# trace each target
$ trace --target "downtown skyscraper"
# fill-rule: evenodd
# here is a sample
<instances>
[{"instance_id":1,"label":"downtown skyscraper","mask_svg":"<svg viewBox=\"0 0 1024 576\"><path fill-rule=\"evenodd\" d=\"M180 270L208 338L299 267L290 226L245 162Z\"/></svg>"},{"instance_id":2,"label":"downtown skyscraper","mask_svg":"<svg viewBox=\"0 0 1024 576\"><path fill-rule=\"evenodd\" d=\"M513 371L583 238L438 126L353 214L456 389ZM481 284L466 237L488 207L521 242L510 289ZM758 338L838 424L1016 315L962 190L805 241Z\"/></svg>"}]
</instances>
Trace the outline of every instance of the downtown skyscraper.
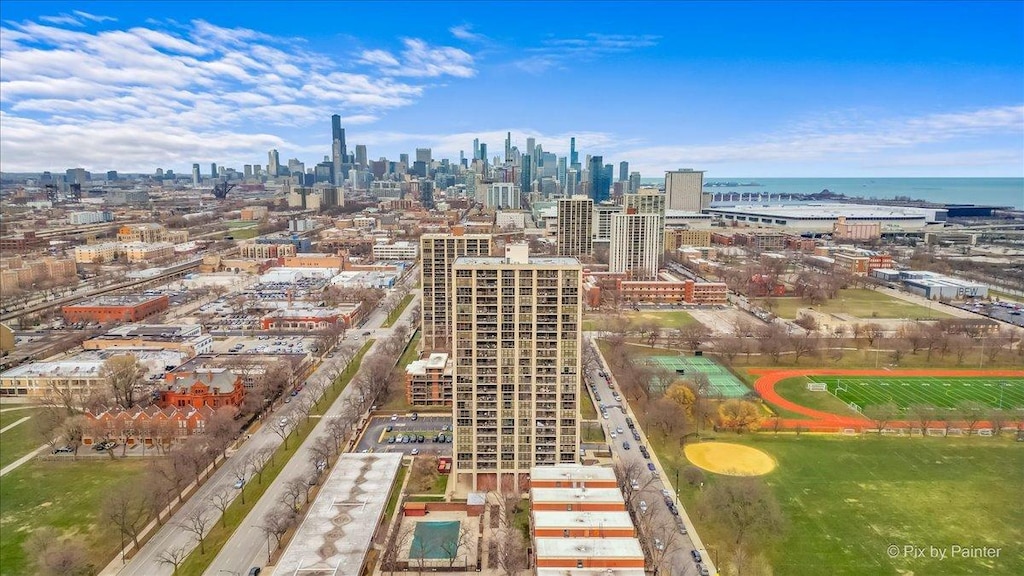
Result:
<instances>
[{"instance_id":1,"label":"downtown skyscraper","mask_svg":"<svg viewBox=\"0 0 1024 576\"><path fill-rule=\"evenodd\" d=\"M331 116L332 124L332 156L333 178L332 184L339 185L343 182L343 165L347 160L347 150L345 140L345 131L341 126L341 119L340 115L336 114Z\"/></svg>"}]
</instances>

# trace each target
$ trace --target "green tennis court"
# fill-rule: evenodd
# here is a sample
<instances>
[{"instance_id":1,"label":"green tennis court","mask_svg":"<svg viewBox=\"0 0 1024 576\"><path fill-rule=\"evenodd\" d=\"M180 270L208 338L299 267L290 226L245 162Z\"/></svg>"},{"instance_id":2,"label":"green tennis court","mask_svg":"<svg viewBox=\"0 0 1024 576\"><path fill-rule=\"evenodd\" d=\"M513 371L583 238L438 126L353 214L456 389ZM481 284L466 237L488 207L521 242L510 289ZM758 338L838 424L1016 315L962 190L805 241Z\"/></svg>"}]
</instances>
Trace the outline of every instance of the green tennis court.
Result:
<instances>
[{"instance_id":1,"label":"green tennis court","mask_svg":"<svg viewBox=\"0 0 1024 576\"><path fill-rule=\"evenodd\" d=\"M645 359L651 364L663 369L672 371L683 377L699 373L705 374L709 380L712 394L725 398L734 398L741 397L750 392L749 388L724 367L708 357L700 356L685 357L681 356L652 356ZM663 383L655 381L652 386L660 390L672 382Z\"/></svg>"},{"instance_id":2,"label":"green tennis court","mask_svg":"<svg viewBox=\"0 0 1024 576\"><path fill-rule=\"evenodd\" d=\"M417 522L415 528L409 554L410 558L443 559L450 558L453 550L458 550L458 545L460 525L460 521L437 521L433 522Z\"/></svg>"}]
</instances>

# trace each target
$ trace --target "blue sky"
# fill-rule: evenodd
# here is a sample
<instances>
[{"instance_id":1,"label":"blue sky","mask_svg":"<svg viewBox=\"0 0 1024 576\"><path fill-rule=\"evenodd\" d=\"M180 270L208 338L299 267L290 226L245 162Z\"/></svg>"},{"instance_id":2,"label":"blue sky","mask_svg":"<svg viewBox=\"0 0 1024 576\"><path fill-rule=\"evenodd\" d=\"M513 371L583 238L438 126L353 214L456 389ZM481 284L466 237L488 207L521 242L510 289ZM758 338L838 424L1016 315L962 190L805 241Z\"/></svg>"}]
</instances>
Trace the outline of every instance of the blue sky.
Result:
<instances>
[{"instance_id":1,"label":"blue sky","mask_svg":"<svg viewBox=\"0 0 1024 576\"><path fill-rule=\"evenodd\" d=\"M0 169L7 171L63 170L68 167L148 173L160 167L188 173L193 162L234 166L265 162L269 148L312 164L330 152L330 114L341 113L350 148L362 142L373 159L432 146L435 158L470 154L474 136L488 144L490 155L501 154L506 130L521 148L531 135L549 151L564 155L574 134L582 154L602 154L607 162L627 161L647 178L678 167L704 169L708 176L1024 176L1024 2L705 3L421 3L23 2L6 0L0 13Z\"/></svg>"}]
</instances>

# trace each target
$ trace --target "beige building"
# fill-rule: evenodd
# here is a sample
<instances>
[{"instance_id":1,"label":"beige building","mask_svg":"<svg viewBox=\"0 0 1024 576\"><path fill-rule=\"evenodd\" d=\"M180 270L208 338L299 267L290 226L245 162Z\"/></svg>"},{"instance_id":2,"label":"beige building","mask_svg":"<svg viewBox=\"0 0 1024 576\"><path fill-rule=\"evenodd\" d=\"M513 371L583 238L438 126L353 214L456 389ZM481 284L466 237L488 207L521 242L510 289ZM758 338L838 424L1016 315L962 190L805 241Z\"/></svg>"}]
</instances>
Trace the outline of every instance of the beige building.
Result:
<instances>
[{"instance_id":1,"label":"beige building","mask_svg":"<svg viewBox=\"0 0 1024 576\"><path fill-rule=\"evenodd\" d=\"M168 242L172 244L183 243L188 241L188 231L167 230L163 225L155 223L142 223L140 224L128 224L121 227L117 234L117 240L121 242L143 242L147 243L160 242Z\"/></svg>"},{"instance_id":2,"label":"beige building","mask_svg":"<svg viewBox=\"0 0 1024 576\"><path fill-rule=\"evenodd\" d=\"M262 259L291 257L296 255L296 246L293 244L269 244L248 243L239 245L239 253L241 258L249 258Z\"/></svg>"},{"instance_id":3,"label":"beige building","mask_svg":"<svg viewBox=\"0 0 1024 576\"><path fill-rule=\"evenodd\" d=\"M703 247L710 247L711 230L677 229L665 229L665 252L676 252L679 248L688 246Z\"/></svg>"},{"instance_id":4,"label":"beige building","mask_svg":"<svg viewBox=\"0 0 1024 576\"><path fill-rule=\"evenodd\" d=\"M623 194L623 213L656 214L660 217L657 226L659 230L657 251L659 255L664 254L664 232L665 225L666 195L655 188L644 187L634 194Z\"/></svg>"},{"instance_id":5,"label":"beige building","mask_svg":"<svg viewBox=\"0 0 1024 576\"><path fill-rule=\"evenodd\" d=\"M575 257L592 254L593 248L593 226L594 204L592 199L581 195L558 199L557 211L556 246L558 255Z\"/></svg>"},{"instance_id":6,"label":"beige building","mask_svg":"<svg viewBox=\"0 0 1024 576\"><path fill-rule=\"evenodd\" d=\"M76 263L86 264L97 263L106 263L114 260L119 250L119 245L114 242L107 242L98 244L90 244L74 247L74 259Z\"/></svg>"},{"instance_id":7,"label":"beige building","mask_svg":"<svg viewBox=\"0 0 1024 576\"><path fill-rule=\"evenodd\" d=\"M704 198L703 185L703 171L696 171L689 169L678 170L666 172L665 181L665 194L667 198L667 208L674 210L682 210L690 212L699 212L706 206L707 202Z\"/></svg>"},{"instance_id":8,"label":"beige building","mask_svg":"<svg viewBox=\"0 0 1024 576\"><path fill-rule=\"evenodd\" d=\"M134 242L122 244L120 251L129 262L143 262L173 257L174 255L174 246L169 243L161 242L151 243Z\"/></svg>"},{"instance_id":9,"label":"beige building","mask_svg":"<svg viewBox=\"0 0 1024 576\"><path fill-rule=\"evenodd\" d=\"M452 280L452 264L459 256L490 256L493 238L489 235L477 234L465 234L457 231L453 234L424 234L420 240L422 300L421 309L422 344L424 351L446 351L450 349L450 343L452 326L450 321L453 285Z\"/></svg>"},{"instance_id":10,"label":"beige building","mask_svg":"<svg viewBox=\"0 0 1024 576\"><path fill-rule=\"evenodd\" d=\"M526 487L531 467L576 463L579 444L578 400L581 383L582 264L574 258L556 257L530 258L527 245L506 246L506 257L460 257L453 264L454 285L453 324L455 400L454 413L454 465L457 481L476 490L519 489Z\"/></svg>"}]
</instances>

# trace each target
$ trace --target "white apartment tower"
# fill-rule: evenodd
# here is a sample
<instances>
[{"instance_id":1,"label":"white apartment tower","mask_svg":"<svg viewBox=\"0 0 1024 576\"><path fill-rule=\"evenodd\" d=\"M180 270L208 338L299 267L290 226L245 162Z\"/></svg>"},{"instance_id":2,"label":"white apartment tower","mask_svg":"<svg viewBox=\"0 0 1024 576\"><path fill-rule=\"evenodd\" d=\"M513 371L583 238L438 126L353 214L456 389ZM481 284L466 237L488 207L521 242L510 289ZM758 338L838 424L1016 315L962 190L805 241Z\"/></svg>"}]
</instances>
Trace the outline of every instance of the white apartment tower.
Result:
<instances>
[{"instance_id":1,"label":"white apartment tower","mask_svg":"<svg viewBox=\"0 0 1024 576\"><path fill-rule=\"evenodd\" d=\"M691 212L699 212L704 208L703 201L703 171L695 171L688 168L675 171L667 171L665 178L665 194L667 198L667 208L674 210L679 210Z\"/></svg>"},{"instance_id":2,"label":"white apartment tower","mask_svg":"<svg viewBox=\"0 0 1024 576\"><path fill-rule=\"evenodd\" d=\"M593 200L586 196L578 195L570 198L559 198L557 205L558 210L556 235L557 252L558 256L570 256L575 257L592 254L593 244L593 228L594 206Z\"/></svg>"},{"instance_id":3,"label":"white apartment tower","mask_svg":"<svg viewBox=\"0 0 1024 576\"><path fill-rule=\"evenodd\" d=\"M530 258L526 244L506 247L506 257L460 257L454 263L455 300L453 309L454 379L454 465L457 480L477 490L522 490L531 467L575 463L578 457L579 437L578 405L581 383L582 266L576 258L556 257Z\"/></svg>"},{"instance_id":4,"label":"white apartment tower","mask_svg":"<svg viewBox=\"0 0 1024 576\"><path fill-rule=\"evenodd\" d=\"M457 257L464 256L490 256L492 240L490 235L476 234L464 234L457 232L453 234L423 234L420 241L422 301L421 312L422 343L424 351L449 351L452 326L450 319L453 287L452 278L452 266Z\"/></svg>"},{"instance_id":5,"label":"white apartment tower","mask_svg":"<svg viewBox=\"0 0 1024 576\"><path fill-rule=\"evenodd\" d=\"M637 193L623 195L623 212L628 213L634 212L640 214L657 214L659 218L658 226L659 230L657 252L660 258L664 251L664 238L666 195L661 193L657 188L649 187L644 187L639 189Z\"/></svg>"},{"instance_id":6,"label":"white apartment tower","mask_svg":"<svg viewBox=\"0 0 1024 576\"><path fill-rule=\"evenodd\" d=\"M664 218L655 213L637 213L634 208L630 211L611 215L611 238L609 250L609 271L615 273L631 272L633 279L654 279L657 275L661 253L659 249L664 243Z\"/></svg>"}]
</instances>

